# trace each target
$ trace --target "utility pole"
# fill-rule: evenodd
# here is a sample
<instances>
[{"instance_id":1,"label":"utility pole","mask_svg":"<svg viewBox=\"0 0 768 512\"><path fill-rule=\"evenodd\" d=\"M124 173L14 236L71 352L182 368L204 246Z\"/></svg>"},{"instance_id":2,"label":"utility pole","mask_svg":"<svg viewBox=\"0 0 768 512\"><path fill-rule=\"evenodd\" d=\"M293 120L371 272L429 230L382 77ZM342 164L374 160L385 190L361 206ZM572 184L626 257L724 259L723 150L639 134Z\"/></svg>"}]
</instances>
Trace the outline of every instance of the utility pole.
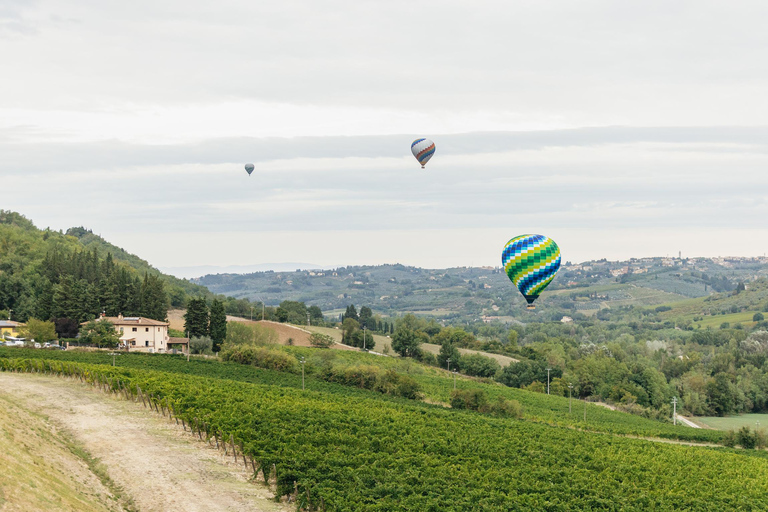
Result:
<instances>
[{"instance_id":1,"label":"utility pole","mask_svg":"<svg viewBox=\"0 0 768 512\"><path fill-rule=\"evenodd\" d=\"M8 312L8 321L11 321L11 314L13 310L11 309L9 309Z\"/></svg>"},{"instance_id":2,"label":"utility pole","mask_svg":"<svg viewBox=\"0 0 768 512\"><path fill-rule=\"evenodd\" d=\"M572 405L571 407L572 400L571 402L572 396L572 390L573 386L570 382L568 385L569 391L569 415L570 415L572 411Z\"/></svg>"},{"instance_id":3,"label":"utility pole","mask_svg":"<svg viewBox=\"0 0 768 512\"><path fill-rule=\"evenodd\" d=\"M586 408L587 402L586 398L585 396L584 403L584 412L583 419L585 423L586 421L586 414L587 406Z\"/></svg>"},{"instance_id":4,"label":"utility pole","mask_svg":"<svg viewBox=\"0 0 768 512\"><path fill-rule=\"evenodd\" d=\"M262 302L262 321L266 320L265 319L265 305L263 301Z\"/></svg>"},{"instance_id":5,"label":"utility pole","mask_svg":"<svg viewBox=\"0 0 768 512\"><path fill-rule=\"evenodd\" d=\"M363 351L367 350L366 349L366 327L364 324L363 328L364 334L364 342Z\"/></svg>"},{"instance_id":6,"label":"utility pole","mask_svg":"<svg viewBox=\"0 0 768 512\"><path fill-rule=\"evenodd\" d=\"M189 362L190 358L190 353L191 349L190 342L189 333L187 330L187 362Z\"/></svg>"},{"instance_id":7,"label":"utility pole","mask_svg":"<svg viewBox=\"0 0 768 512\"><path fill-rule=\"evenodd\" d=\"M453 372L454 380L454 384L453 389L456 390L456 380L457 372L455 369Z\"/></svg>"},{"instance_id":8,"label":"utility pole","mask_svg":"<svg viewBox=\"0 0 768 512\"><path fill-rule=\"evenodd\" d=\"M251 304L250 309L250 320L253 321L253 307Z\"/></svg>"},{"instance_id":9,"label":"utility pole","mask_svg":"<svg viewBox=\"0 0 768 512\"><path fill-rule=\"evenodd\" d=\"M676 425L676 410L677 398L675 397L674 396L672 401L673 407L673 425Z\"/></svg>"},{"instance_id":10,"label":"utility pole","mask_svg":"<svg viewBox=\"0 0 768 512\"><path fill-rule=\"evenodd\" d=\"M302 368L302 390L306 389L305 388L304 374L304 370L305 358L302 356L300 360L300 361Z\"/></svg>"},{"instance_id":11,"label":"utility pole","mask_svg":"<svg viewBox=\"0 0 768 512\"><path fill-rule=\"evenodd\" d=\"M307 311L307 318L308 326L311 326L310 315L309 311L308 313Z\"/></svg>"},{"instance_id":12,"label":"utility pole","mask_svg":"<svg viewBox=\"0 0 768 512\"><path fill-rule=\"evenodd\" d=\"M550 374L551 368L547 368L547 395L551 394L550 393Z\"/></svg>"},{"instance_id":13,"label":"utility pole","mask_svg":"<svg viewBox=\"0 0 768 512\"><path fill-rule=\"evenodd\" d=\"M450 371L450 362L451 362L450 358L448 358L446 359L447 365L447 370Z\"/></svg>"}]
</instances>

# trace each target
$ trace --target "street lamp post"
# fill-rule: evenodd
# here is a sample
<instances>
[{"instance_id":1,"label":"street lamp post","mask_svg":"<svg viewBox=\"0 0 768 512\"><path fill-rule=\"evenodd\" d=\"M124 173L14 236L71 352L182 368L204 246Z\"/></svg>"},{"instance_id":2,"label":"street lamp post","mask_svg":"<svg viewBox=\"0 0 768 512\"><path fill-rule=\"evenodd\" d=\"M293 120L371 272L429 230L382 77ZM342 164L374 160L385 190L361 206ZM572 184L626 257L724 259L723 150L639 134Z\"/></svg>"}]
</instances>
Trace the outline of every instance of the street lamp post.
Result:
<instances>
[{"instance_id":1,"label":"street lamp post","mask_svg":"<svg viewBox=\"0 0 768 512\"><path fill-rule=\"evenodd\" d=\"M676 410L677 398L675 397L674 396L672 401L673 407L673 425L676 425Z\"/></svg>"},{"instance_id":2,"label":"street lamp post","mask_svg":"<svg viewBox=\"0 0 768 512\"><path fill-rule=\"evenodd\" d=\"M300 360L300 361L302 368L302 390L305 390L304 371L305 358L302 356Z\"/></svg>"},{"instance_id":3,"label":"street lamp post","mask_svg":"<svg viewBox=\"0 0 768 512\"><path fill-rule=\"evenodd\" d=\"M572 410L571 404L572 394L572 390L573 386L570 382L568 385L569 391L569 415L571 414Z\"/></svg>"}]
</instances>

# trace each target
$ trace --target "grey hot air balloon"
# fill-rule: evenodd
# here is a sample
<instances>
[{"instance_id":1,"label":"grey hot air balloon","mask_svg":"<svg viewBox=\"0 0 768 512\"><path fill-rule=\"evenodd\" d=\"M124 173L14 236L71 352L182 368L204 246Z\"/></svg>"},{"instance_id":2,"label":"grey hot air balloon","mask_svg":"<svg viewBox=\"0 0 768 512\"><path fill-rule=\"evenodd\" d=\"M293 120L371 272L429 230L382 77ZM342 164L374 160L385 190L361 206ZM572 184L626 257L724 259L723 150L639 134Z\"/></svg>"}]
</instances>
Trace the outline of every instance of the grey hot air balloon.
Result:
<instances>
[{"instance_id":1,"label":"grey hot air balloon","mask_svg":"<svg viewBox=\"0 0 768 512\"><path fill-rule=\"evenodd\" d=\"M245 166L245 170L246 170L249 176L250 176L254 169L254 165L251 163L247 163Z\"/></svg>"}]
</instances>

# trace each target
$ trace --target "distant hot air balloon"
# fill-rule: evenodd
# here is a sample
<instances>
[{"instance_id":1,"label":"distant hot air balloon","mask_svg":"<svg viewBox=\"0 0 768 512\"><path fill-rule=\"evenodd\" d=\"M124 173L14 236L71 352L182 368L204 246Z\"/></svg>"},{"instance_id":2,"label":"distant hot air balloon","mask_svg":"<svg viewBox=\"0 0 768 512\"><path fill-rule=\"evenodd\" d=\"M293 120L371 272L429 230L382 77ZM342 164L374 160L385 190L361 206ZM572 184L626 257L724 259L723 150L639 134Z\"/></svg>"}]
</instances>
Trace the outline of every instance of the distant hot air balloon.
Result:
<instances>
[{"instance_id":1,"label":"distant hot air balloon","mask_svg":"<svg viewBox=\"0 0 768 512\"><path fill-rule=\"evenodd\" d=\"M245 166L245 170L246 170L249 176L250 176L254 169L254 165L251 163L247 163Z\"/></svg>"},{"instance_id":2,"label":"distant hot air balloon","mask_svg":"<svg viewBox=\"0 0 768 512\"><path fill-rule=\"evenodd\" d=\"M419 162L424 169L426 164L435 153L435 144L431 140L424 138L415 140L412 144L411 149L414 156Z\"/></svg>"},{"instance_id":3,"label":"distant hot air balloon","mask_svg":"<svg viewBox=\"0 0 768 512\"><path fill-rule=\"evenodd\" d=\"M543 235L529 234L515 237L505 244L502 254L502 263L505 271L509 278L517 287L528 303L528 309L535 309L533 303L554 277L561 264L561 257L559 248L553 240Z\"/></svg>"}]
</instances>

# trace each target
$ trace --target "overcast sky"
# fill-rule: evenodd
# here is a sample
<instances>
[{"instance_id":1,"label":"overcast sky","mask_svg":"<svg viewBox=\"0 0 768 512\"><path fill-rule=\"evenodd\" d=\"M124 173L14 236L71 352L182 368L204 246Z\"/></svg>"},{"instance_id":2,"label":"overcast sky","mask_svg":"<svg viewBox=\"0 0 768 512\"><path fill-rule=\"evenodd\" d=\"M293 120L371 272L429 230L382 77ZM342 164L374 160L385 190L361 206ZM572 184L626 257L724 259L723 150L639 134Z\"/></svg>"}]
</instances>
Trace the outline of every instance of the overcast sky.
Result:
<instances>
[{"instance_id":1,"label":"overcast sky","mask_svg":"<svg viewBox=\"0 0 768 512\"><path fill-rule=\"evenodd\" d=\"M462 1L180 1L0 0L0 208L20 211L41 227L60 229L82 225L164 269L189 267L301 262L322 266L397 262L433 268L468 265L499 265L501 247L514 235L542 232L559 242L565 261L677 254L686 256L761 255L768 251L768 30L768 2ZM409 152L412 139L424 136L436 141L436 154L423 171ZM252 161L257 169L250 178L242 167Z\"/></svg>"}]
</instances>

